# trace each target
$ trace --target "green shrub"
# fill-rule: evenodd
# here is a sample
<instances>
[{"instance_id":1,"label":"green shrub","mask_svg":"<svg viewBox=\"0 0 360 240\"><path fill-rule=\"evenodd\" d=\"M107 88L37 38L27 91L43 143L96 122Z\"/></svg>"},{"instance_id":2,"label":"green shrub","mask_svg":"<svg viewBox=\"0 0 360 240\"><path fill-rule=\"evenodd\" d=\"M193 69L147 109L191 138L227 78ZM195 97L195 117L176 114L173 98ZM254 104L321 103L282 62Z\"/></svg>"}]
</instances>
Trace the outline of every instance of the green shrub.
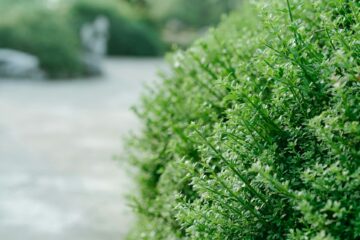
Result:
<instances>
[{"instance_id":1,"label":"green shrub","mask_svg":"<svg viewBox=\"0 0 360 240\"><path fill-rule=\"evenodd\" d=\"M123 2L118 1L118 2L110 0L105 1L85 0L78 0L73 3L71 16L72 14L78 29L79 29L82 24L86 22L93 21L97 16L102 15L107 17L110 22L110 28L108 48L108 53L111 55L141 55L145 56L158 55L162 53L164 47L158 33L155 28L152 27L144 21L140 15L128 5Z\"/></svg>"},{"instance_id":2,"label":"green shrub","mask_svg":"<svg viewBox=\"0 0 360 240\"><path fill-rule=\"evenodd\" d=\"M242 13L235 13L205 39L199 41L187 51L175 53L172 59L172 73L146 95L137 111L144 125L141 135L132 137L130 154L133 164L139 169L138 180L141 191L132 202L139 216L138 227L130 234L129 239L325 239L360 239L360 233L360 57L360 43L359 2L355 0L283 0L257 1L256 6L244 6Z\"/></svg>"},{"instance_id":3,"label":"green shrub","mask_svg":"<svg viewBox=\"0 0 360 240\"><path fill-rule=\"evenodd\" d=\"M40 4L38 1L26 2L21 1L13 2L4 1L0 3L1 8L0 12L2 17L0 24L0 48L11 48L30 53L38 57L42 68L48 73L50 77L64 77L76 75L82 72L82 66L79 53L80 46L77 35L70 27L63 13L48 9Z\"/></svg>"}]
</instances>

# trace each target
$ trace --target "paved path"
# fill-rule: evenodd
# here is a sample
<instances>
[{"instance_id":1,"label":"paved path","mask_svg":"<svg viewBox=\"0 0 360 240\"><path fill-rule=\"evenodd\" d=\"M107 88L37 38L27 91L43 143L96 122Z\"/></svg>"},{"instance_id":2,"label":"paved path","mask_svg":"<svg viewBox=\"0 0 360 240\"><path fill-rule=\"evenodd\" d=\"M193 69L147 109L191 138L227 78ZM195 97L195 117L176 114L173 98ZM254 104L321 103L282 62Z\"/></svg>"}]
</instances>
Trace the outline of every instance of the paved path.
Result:
<instances>
[{"instance_id":1,"label":"paved path","mask_svg":"<svg viewBox=\"0 0 360 240\"><path fill-rule=\"evenodd\" d=\"M137 102L144 82L155 81L157 68L164 68L162 60L113 59L105 61L106 76L100 79L49 82L39 81L0 80L0 239L11 240L121 240L131 226L133 218L123 196L133 188L125 169L119 162L113 160L113 155L121 155L122 136L139 126L129 107Z\"/></svg>"}]
</instances>

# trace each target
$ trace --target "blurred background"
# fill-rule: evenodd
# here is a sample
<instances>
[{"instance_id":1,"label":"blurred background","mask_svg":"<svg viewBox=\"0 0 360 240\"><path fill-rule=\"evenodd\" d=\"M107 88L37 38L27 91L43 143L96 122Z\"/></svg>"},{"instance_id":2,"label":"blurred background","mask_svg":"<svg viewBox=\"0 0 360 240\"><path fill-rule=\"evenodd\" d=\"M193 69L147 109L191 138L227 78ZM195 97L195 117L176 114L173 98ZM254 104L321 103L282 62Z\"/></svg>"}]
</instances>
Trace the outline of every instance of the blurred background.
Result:
<instances>
[{"instance_id":1,"label":"blurred background","mask_svg":"<svg viewBox=\"0 0 360 240\"><path fill-rule=\"evenodd\" d=\"M216 24L224 13L228 12L239 4L239 0L118 0L0 0L0 48L7 48L19 50L33 55L38 58L41 69L51 78L80 76L88 73L83 61L84 43L84 26L93 22L101 16L109 25L102 28L106 35L107 55L112 56L160 56L170 49L178 47L186 47L197 38L205 33L209 26Z\"/></svg>"},{"instance_id":2,"label":"blurred background","mask_svg":"<svg viewBox=\"0 0 360 240\"><path fill-rule=\"evenodd\" d=\"M130 131L136 131L140 126L130 108L137 103L144 86L157 80L158 71L168 71L162 57L166 52L187 47L195 40L206 33L209 27L216 25L224 15L238 7L240 0L50 0L0 0L0 234L0 239L17 240L66 239L70 240L123 239L132 224L132 214L127 205L126 194L135 190L129 176L129 170L122 162L122 138Z\"/></svg>"}]
</instances>

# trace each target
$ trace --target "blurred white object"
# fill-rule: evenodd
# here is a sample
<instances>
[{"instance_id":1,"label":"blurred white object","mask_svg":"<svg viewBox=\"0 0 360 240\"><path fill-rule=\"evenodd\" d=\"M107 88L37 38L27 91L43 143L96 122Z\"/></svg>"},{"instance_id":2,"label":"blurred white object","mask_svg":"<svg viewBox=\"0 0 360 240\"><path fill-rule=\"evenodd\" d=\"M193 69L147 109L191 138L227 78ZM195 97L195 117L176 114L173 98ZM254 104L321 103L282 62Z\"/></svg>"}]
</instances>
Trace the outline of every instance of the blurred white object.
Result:
<instances>
[{"instance_id":1,"label":"blurred white object","mask_svg":"<svg viewBox=\"0 0 360 240\"><path fill-rule=\"evenodd\" d=\"M19 78L44 78L44 73L39 66L39 62L38 58L30 54L15 50L9 49L0 49L0 77Z\"/></svg>"},{"instance_id":2,"label":"blurred white object","mask_svg":"<svg viewBox=\"0 0 360 240\"><path fill-rule=\"evenodd\" d=\"M93 22L84 24L81 29L80 33L81 39L84 49L84 54L83 59L86 67L89 74L99 74L102 72L101 67L101 62L106 53L107 49L107 44L109 32L109 21L106 17L102 16L98 16Z\"/></svg>"}]
</instances>

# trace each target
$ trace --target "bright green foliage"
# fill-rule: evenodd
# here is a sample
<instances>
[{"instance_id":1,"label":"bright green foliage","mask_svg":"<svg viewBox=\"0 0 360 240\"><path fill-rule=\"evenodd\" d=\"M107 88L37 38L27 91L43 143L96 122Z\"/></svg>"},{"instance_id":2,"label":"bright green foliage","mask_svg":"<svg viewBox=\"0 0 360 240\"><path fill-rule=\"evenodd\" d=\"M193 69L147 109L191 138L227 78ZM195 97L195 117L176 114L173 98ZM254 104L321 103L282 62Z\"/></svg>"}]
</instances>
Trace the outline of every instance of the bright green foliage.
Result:
<instances>
[{"instance_id":1,"label":"bright green foliage","mask_svg":"<svg viewBox=\"0 0 360 240\"><path fill-rule=\"evenodd\" d=\"M312 239L360 239L360 21L360 3L355 0L265 0L243 7L242 13L236 13L204 39L185 52L175 52L172 62L172 73L144 97L142 105L137 111L144 124L141 136L132 138L132 160L139 170L140 196L134 197L133 204L139 215L138 228L130 235L129 239L293 239L301 240Z\"/></svg>"}]
</instances>

